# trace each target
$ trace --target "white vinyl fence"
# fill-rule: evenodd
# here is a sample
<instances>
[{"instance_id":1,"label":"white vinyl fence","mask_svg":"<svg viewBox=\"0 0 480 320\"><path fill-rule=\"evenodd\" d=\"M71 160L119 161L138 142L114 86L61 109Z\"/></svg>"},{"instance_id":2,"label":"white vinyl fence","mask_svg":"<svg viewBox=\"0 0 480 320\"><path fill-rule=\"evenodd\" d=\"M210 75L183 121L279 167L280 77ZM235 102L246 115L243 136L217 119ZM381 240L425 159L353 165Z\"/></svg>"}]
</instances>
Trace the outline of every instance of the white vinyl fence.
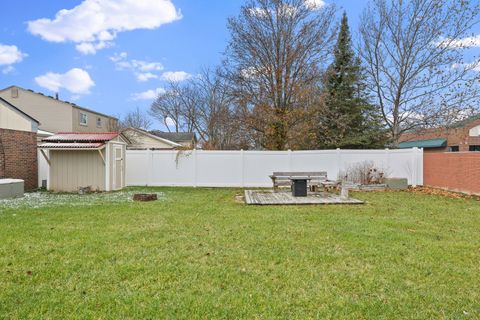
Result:
<instances>
[{"instance_id":1,"label":"white vinyl fence","mask_svg":"<svg viewBox=\"0 0 480 320\"><path fill-rule=\"evenodd\" d=\"M327 171L329 179L337 179L338 173L347 169L351 166L366 161L373 161L377 167L384 169L389 177L408 178L409 185L423 185L423 150L415 148L399 150L332 150L310 151L205 151L201 150L183 151L175 151L127 150L126 159L126 180L128 186L194 186L217 187L270 187L272 183L269 177L274 171Z\"/></svg>"}]
</instances>

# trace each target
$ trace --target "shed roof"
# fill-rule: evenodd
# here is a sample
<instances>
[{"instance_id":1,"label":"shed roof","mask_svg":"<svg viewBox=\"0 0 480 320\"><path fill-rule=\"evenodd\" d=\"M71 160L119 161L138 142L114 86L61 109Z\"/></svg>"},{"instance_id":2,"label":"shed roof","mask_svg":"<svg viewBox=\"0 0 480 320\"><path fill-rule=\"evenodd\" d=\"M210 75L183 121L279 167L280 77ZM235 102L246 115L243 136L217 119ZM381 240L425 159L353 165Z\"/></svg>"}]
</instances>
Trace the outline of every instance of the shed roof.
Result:
<instances>
[{"instance_id":1,"label":"shed roof","mask_svg":"<svg viewBox=\"0 0 480 320\"><path fill-rule=\"evenodd\" d=\"M100 142L98 143L45 143L39 146L39 148L46 149L67 149L72 150L70 149L81 150L92 150L104 148L105 144Z\"/></svg>"},{"instance_id":2,"label":"shed roof","mask_svg":"<svg viewBox=\"0 0 480 320\"><path fill-rule=\"evenodd\" d=\"M447 140L442 138L438 139L421 140L411 141L400 142L399 147L400 149L413 148L415 147L420 148L435 148L446 147L447 145Z\"/></svg>"},{"instance_id":3,"label":"shed roof","mask_svg":"<svg viewBox=\"0 0 480 320\"><path fill-rule=\"evenodd\" d=\"M119 133L115 132L95 133L81 133L61 132L49 137L43 139L42 141L49 142L107 142L119 136Z\"/></svg>"}]
</instances>

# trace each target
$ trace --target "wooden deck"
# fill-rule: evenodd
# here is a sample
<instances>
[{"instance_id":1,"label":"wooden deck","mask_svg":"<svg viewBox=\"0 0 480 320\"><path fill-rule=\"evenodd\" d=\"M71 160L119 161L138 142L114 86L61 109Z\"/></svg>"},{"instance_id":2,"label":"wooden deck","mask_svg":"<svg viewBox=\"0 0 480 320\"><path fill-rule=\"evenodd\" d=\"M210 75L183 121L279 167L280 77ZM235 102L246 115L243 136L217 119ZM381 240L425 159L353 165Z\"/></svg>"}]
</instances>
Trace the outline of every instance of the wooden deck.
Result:
<instances>
[{"instance_id":1,"label":"wooden deck","mask_svg":"<svg viewBox=\"0 0 480 320\"><path fill-rule=\"evenodd\" d=\"M259 190L245 190L245 202L249 205L295 205L338 204L363 204L364 202L356 199L350 198L345 199L335 194L325 192L311 193L309 192L307 197L293 197L291 192L282 191L278 192Z\"/></svg>"}]
</instances>

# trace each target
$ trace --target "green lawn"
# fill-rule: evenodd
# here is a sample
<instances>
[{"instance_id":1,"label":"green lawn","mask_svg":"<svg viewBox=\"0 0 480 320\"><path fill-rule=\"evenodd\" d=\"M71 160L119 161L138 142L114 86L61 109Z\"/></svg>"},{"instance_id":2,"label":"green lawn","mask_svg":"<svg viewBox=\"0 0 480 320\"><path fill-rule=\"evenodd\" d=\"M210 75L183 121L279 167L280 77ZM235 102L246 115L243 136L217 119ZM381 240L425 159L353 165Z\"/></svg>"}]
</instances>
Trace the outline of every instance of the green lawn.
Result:
<instances>
[{"instance_id":1,"label":"green lawn","mask_svg":"<svg viewBox=\"0 0 480 320\"><path fill-rule=\"evenodd\" d=\"M160 201L153 203L134 203L123 200L109 201L104 198L75 197L48 202L32 197L23 205L16 202L14 210L0 203L0 317L10 319L198 319L270 319L274 318L295 319L320 318L347 319L480 319L480 206L478 201L408 193L358 193L353 196L368 202L359 206L297 206L255 207L235 202L235 194L241 190L219 189L160 188L151 190L163 193ZM31 204L38 208L24 208Z\"/></svg>"}]
</instances>

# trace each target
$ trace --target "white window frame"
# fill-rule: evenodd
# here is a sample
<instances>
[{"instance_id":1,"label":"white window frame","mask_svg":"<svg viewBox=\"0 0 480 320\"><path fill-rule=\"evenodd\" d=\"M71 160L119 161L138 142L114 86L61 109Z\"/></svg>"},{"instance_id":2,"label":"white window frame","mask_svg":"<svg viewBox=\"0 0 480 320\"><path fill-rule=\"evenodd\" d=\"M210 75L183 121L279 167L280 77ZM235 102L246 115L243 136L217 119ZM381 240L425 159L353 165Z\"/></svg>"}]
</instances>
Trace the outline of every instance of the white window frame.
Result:
<instances>
[{"instance_id":1,"label":"white window frame","mask_svg":"<svg viewBox=\"0 0 480 320\"><path fill-rule=\"evenodd\" d=\"M99 129L100 127L101 129L102 125L103 122L101 117L97 117L96 120L96 125Z\"/></svg>"},{"instance_id":2,"label":"white window frame","mask_svg":"<svg viewBox=\"0 0 480 320\"><path fill-rule=\"evenodd\" d=\"M83 112L79 112L79 124L83 126L88 126L88 114ZM85 122L82 122L82 116L85 116Z\"/></svg>"}]
</instances>

